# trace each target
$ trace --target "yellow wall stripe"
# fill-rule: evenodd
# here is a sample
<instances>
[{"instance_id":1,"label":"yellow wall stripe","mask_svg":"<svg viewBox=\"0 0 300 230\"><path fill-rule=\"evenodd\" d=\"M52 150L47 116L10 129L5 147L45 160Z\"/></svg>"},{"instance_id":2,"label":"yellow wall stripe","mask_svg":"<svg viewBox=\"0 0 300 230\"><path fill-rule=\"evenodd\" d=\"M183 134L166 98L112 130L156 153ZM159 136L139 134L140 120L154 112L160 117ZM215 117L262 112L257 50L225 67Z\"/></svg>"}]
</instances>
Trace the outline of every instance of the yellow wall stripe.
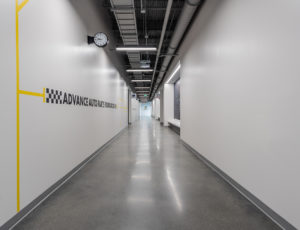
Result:
<instances>
[{"instance_id":1,"label":"yellow wall stripe","mask_svg":"<svg viewBox=\"0 0 300 230\"><path fill-rule=\"evenodd\" d=\"M24 1L20 4L21 5L17 4L17 11L18 13L21 9L22 11L22 8L30 1L28 0L22 0Z\"/></svg>"},{"instance_id":2,"label":"yellow wall stripe","mask_svg":"<svg viewBox=\"0 0 300 230\"><path fill-rule=\"evenodd\" d=\"M20 94L43 97L43 102L45 102L45 89L43 89L43 93L38 93L20 90L20 84L19 80L20 76L19 57L19 16L18 14L22 9L29 1L30 0L23 0L21 4L19 4L18 0L15 0L15 6L16 34L16 175L17 179L16 183L17 183L16 187L17 205L17 212L21 211L20 210Z\"/></svg>"},{"instance_id":3,"label":"yellow wall stripe","mask_svg":"<svg viewBox=\"0 0 300 230\"><path fill-rule=\"evenodd\" d=\"M32 96L43 97L44 100L44 93L39 93L27 91L21 90L19 90L19 94L29 95Z\"/></svg>"},{"instance_id":4,"label":"yellow wall stripe","mask_svg":"<svg viewBox=\"0 0 300 230\"><path fill-rule=\"evenodd\" d=\"M45 88L43 88L43 93L39 93L21 90L20 89L20 83L19 78L20 80L19 50L19 16L18 14L22 9L29 1L30 0L23 0L21 4L18 3L19 0L15 0L15 4L16 4L15 8L16 32L16 175L17 179L16 183L17 183L16 187L17 205L17 212L21 211L20 210L20 94L34 96L41 97L43 98L43 102L45 102Z\"/></svg>"},{"instance_id":5,"label":"yellow wall stripe","mask_svg":"<svg viewBox=\"0 0 300 230\"><path fill-rule=\"evenodd\" d=\"M45 88L43 88L43 101L45 104Z\"/></svg>"}]
</instances>

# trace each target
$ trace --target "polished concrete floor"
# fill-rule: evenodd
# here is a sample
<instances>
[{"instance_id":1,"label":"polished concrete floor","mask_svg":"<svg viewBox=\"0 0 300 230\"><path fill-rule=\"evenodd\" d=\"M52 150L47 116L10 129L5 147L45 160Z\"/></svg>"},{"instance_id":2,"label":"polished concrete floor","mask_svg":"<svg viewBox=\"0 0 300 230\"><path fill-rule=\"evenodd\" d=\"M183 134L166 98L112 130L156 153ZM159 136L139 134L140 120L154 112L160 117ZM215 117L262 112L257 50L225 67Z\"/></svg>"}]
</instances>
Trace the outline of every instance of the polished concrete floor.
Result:
<instances>
[{"instance_id":1,"label":"polished concrete floor","mask_svg":"<svg viewBox=\"0 0 300 230\"><path fill-rule=\"evenodd\" d=\"M137 122L129 128L98 156L22 221L15 229L40 230L148 230L211 230L220 230L227 229L240 230L280 229L223 180L208 168L188 150L183 146L178 135L171 130L161 126L158 121L148 119Z\"/></svg>"}]
</instances>

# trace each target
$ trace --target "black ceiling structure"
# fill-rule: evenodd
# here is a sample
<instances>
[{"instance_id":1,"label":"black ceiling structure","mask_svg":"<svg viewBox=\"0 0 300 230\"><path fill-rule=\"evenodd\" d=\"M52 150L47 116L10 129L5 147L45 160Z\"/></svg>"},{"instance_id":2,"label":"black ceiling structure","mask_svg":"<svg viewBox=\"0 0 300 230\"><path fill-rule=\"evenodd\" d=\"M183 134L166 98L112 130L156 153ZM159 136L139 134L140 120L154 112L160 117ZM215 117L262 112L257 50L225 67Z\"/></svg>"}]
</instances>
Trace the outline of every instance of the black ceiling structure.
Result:
<instances>
[{"instance_id":1,"label":"black ceiling structure","mask_svg":"<svg viewBox=\"0 0 300 230\"><path fill-rule=\"evenodd\" d=\"M123 10L128 12L129 7L135 18L135 25L134 27L138 40L137 42L138 46L158 47L161 39L162 29L164 23L168 0L124 0L125 3L131 2L132 5L126 5L126 8L121 9L121 5L117 5L115 4L117 0L103 0L102 5L107 11L111 19L112 25L112 29L116 43L116 45L121 47L125 45L124 38L124 30L122 31L118 18L118 14ZM159 56L157 60L156 71L154 74L151 72L141 73L137 74L127 73L127 77L131 85L131 88L140 87L149 87L150 92L153 91L153 85L156 81L158 74L161 69L164 58L168 51L169 45L176 27L179 18L186 1L184 0L173 0L169 13L165 31ZM139 59L135 59L137 65L142 65L142 63L149 63L152 70L156 64L157 52L138 52ZM125 52L118 53L125 64L125 69L132 68L132 57ZM137 95L143 101L151 99L149 92L146 97ZM132 82L132 80L153 80L153 82ZM128 24L129 28L133 24Z\"/></svg>"}]
</instances>

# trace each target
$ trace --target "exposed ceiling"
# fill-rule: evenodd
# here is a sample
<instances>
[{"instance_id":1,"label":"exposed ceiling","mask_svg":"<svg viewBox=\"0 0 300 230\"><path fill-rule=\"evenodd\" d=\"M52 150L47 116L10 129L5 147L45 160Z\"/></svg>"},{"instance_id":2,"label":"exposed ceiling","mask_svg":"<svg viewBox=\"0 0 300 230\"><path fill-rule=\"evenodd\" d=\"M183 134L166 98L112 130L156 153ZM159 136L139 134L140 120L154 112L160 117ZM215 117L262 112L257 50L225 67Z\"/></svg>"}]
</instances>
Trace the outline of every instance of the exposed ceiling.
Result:
<instances>
[{"instance_id":1,"label":"exposed ceiling","mask_svg":"<svg viewBox=\"0 0 300 230\"><path fill-rule=\"evenodd\" d=\"M116 42L116 46L141 46L158 47L160 41L168 0L103 0L102 5L107 11L111 19L114 38ZM161 68L164 57L168 53L168 48L178 20L184 6L185 0L173 0L173 1L160 53L161 58L158 58L157 67L158 72ZM150 64L150 68L154 68L157 52L138 52L128 53L124 52L118 54L125 63L125 69L132 68L141 68L143 64L148 63ZM127 73L127 76L132 87L136 89L136 91L149 91L152 85L151 82L132 82L132 80L152 80L153 75L155 83L158 73L150 73ZM143 101L147 101L150 97L149 93L145 92L137 96ZM143 97L145 93L148 97ZM145 87L143 88L135 88L137 87Z\"/></svg>"}]
</instances>

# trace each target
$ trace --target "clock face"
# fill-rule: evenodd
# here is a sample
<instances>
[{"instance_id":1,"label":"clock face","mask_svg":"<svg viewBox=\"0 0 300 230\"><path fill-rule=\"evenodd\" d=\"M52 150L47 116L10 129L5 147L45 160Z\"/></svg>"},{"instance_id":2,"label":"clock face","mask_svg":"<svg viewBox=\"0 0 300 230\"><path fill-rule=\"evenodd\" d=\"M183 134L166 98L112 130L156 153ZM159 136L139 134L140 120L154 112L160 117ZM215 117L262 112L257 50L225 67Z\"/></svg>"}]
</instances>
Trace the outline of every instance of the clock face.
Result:
<instances>
[{"instance_id":1,"label":"clock face","mask_svg":"<svg viewBox=\"0 0 300 230\"><path fill-rule=\"evenodd\" d=\"M94 43L99 47L103 47L107 45L108 41L108 39L105 33L99 32L101 33L96 33L94 37Z\"/></svg>"}]
</instances>

